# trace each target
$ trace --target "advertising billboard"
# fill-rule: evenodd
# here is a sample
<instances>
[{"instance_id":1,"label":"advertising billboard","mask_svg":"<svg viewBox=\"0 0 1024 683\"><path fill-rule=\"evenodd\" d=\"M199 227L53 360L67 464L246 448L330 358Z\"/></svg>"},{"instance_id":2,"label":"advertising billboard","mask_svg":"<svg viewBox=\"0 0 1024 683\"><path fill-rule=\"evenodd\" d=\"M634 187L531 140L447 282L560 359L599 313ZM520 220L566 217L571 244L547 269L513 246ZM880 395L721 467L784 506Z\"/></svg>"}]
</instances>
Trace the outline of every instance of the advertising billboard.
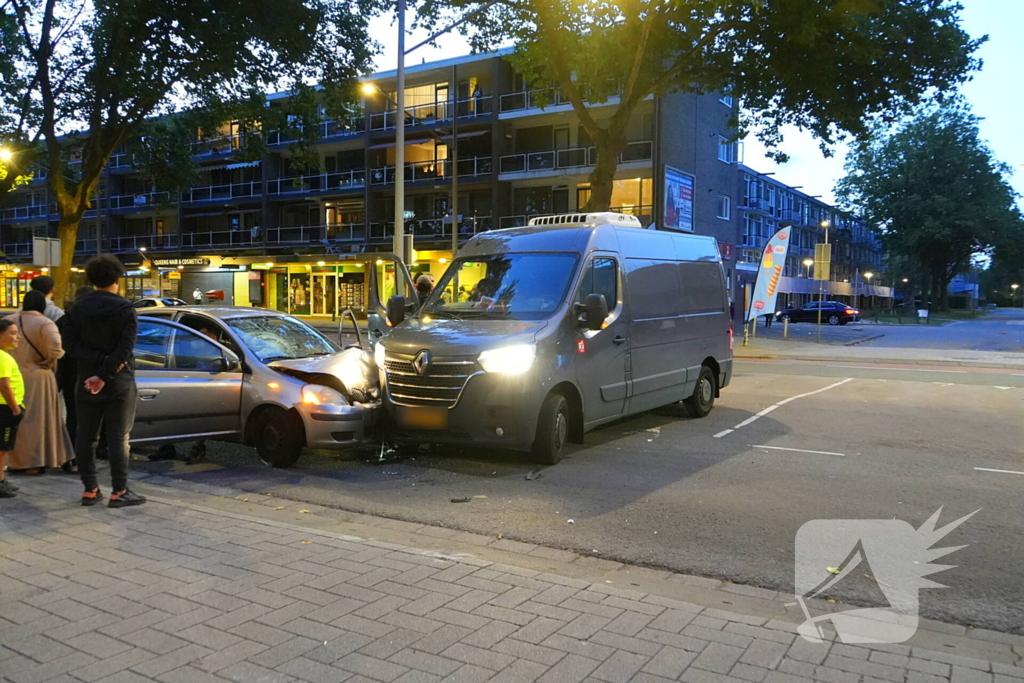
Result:
<instances>
[{"instance_id":1,"label":"advertising billboard","mask_svg":"<svg viewBox=\"0 0 1024 683\"><path fill-rule=\"evenodd\" d=\"M670 166L666 165L664 171L664 217L663 224L665 228L690 232L694 230L693 224L694 177Z\"/></svg>"},{"instance_id":2,"label":"advertising billboard","mask_svg":"<svg viewBox=\"0 0 1024 683\"><path fill-rule=\"evenodd\" d=\"M777 288L785 266L789 243L790 228L784 228L776 233L769 241L764 250L759 266L756 280L751 301L751 306L746 317L748 321L762 315L774 314L778 293Z\"/></svg>"}]
</instances>

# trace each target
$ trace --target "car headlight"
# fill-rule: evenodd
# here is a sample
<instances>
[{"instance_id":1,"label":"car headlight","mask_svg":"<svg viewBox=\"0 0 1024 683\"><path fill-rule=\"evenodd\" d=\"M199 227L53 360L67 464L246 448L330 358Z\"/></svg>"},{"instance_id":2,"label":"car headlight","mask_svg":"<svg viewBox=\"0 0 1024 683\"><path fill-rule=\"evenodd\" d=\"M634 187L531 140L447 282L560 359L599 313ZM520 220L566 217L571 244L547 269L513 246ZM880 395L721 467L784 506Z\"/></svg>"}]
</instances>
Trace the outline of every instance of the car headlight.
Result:
<instances>
[{"instance_id":1,"label":"car headlight","mask_svg":"<svg viewBox=\"0 0 1024 683\"><path fill-rule=\"evenodd\" d=\"M385 355L386 351L383 343L378 341L374 348L374 359L378 367L384 369Z\"/></svg>"},{"instance_id":2,"label":"car headlight","mask_svg":"<svg viewBox=\"0 0 1024 683\"><path fill-rule=\"evenodd\" d=\"M500 373L514 375L523 374L530 369L536 356L536 344L521 344L488 350L481 352L478 359L481 366L489 373Z\"/></svg>"},{"instance_id":3,"label":"car headlight","mask_svg":"<svg viewBox=\"0 0 1024 683\"><path fill-rule=\"evenodd\" d=\"M302 391L302 402L306 404L317 405L344 404L346 402L342 394L333 388L321 385L305 385Z\"/></svg>"}]
</instances>

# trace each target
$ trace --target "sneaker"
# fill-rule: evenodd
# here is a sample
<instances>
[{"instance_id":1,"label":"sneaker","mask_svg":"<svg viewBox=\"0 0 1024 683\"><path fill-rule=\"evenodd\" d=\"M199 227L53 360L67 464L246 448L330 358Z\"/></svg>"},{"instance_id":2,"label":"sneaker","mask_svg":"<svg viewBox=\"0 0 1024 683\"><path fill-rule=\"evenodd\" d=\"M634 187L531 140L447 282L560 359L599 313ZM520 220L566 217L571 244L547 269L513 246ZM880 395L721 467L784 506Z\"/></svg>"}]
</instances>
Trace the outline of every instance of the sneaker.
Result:
<instances>
[{"instance_id":1,"label":"sneaker","mask_svg":"<svg viewBox=\"0 0 1024 683\"><path fill-rule=\"evenodd\" d=\"M82 492L81 503L84 506L92 506L99 502L103 499L103 495L100 489L97 487L96 489L89 491Z\"/></svg>"},{"instance_id":2,"label":"sneaker","mask_svg":"<svg viewBox=\"0 0 1024 683\"><path fill-rule=\"evenodd\" d=\"M0 488L5 488L13 492L16 492L20 490L20 486L12 482L9 478L4 478L6 479L0 480Z\"/></svg>"},{"instance_id":3,"label":"sneaker","mask_svg":"<svg viewBox=\"0 0 1024 683\"><path fill-rule=\"evenodd\" d=\"M0 499L11 498L16 497L16 492L8 487L3 485L4 482L0 482Z\"/></svg>"},{"instance_id":4,"label":"sneaker","mask_svg":"<svg viewBox=\"0 0 1024 683\"><path fill-rule=\"evenodd\" d=\"M109 500L108 507L115 508L140 505L146 503L146 498L127 489L121 493L112 493Z\"/></svg>"}]
</instances>

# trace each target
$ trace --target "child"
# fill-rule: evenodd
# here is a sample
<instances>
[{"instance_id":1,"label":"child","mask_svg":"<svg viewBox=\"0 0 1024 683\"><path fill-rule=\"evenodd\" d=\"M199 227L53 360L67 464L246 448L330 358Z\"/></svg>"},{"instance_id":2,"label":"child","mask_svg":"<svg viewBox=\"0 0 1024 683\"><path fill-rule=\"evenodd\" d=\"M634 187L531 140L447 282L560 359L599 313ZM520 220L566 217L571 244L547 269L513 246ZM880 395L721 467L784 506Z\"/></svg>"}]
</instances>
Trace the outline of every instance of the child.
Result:
<instances>
[{"instance_id":1,"label":"child","mask_svg":"<svg viewBox=\"0 0 1024 683\"><path fill-rule=\"evenodd\" d=\"M18 327L12 320L1 319L0 324L0 396L4 400L0 405L0 498L14 498L18 487L7 481L5 474L8 453L14 449L18 426L24 415L22 405L24 401L24 381L16 361L8 352L17 347L20 340Z\"/></svg>"}]
</instances>

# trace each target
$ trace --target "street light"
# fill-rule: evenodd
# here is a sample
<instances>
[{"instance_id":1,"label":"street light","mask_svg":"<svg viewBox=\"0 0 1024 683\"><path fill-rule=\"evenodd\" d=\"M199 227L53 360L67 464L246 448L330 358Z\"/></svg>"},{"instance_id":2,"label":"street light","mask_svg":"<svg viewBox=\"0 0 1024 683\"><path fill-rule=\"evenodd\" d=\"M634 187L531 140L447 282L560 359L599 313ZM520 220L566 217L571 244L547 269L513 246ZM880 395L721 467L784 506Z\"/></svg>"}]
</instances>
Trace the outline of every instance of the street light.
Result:
<instances>
[{"instance_id":1,"label":"street light","mask_svg":"<svg viewBox=\"0 0 1024 683\"><path fill-rule=\"evenodd\" d=\"M863 275L866 280L868 285L870 285L870 282L874 274L873 272L868 271L863 274ZM861 304L863 304L863 295L862 293L861 300Z\"/></svg>"},{"instance_id":2,"label":"street light","mask_svg":"<svg viewBox=\"0 0 1024 683\"><path fill-rule=\"evenodd\" d=\"M803 260L802 262L806 269L805 277L809 278L809 274L810 268L814 263L813 259L808 258Z\"/></svg>"},{"instance_id":3,"label":"street light","mask_svg":"<svg viewBox=\"0 0 1024 683\"><path fill-rule=\"evenodd\" d=\"M1011 308L1012 306L1013 308L1016 291L1020 285L1016 284L1011 284L1011 288L1012 292L1011 297Z\"/></svg>"}]
</instances>

